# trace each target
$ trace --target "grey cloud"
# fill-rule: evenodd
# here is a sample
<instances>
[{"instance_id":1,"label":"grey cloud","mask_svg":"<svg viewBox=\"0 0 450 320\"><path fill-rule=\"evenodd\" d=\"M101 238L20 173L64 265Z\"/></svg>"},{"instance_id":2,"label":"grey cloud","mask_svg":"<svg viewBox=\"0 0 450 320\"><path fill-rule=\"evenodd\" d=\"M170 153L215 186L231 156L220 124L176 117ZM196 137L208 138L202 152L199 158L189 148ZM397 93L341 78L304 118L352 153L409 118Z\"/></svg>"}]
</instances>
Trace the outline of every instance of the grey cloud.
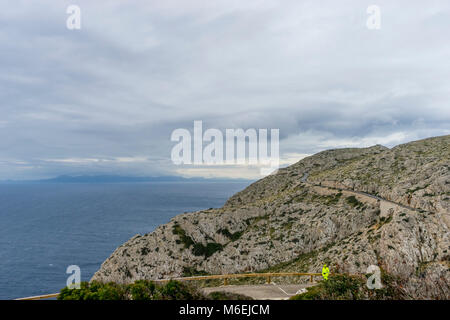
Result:
<instances>
[{"instance_id":1,"label":"grey cloud","mask_svg":"<svg viewBox=\"0 0 450 320\"><path fill-rule=\"evenodd\" d=\"M32 1L3 1L0 7L0 63L2 70L0 77L0 179L44 177L67 173L169 174L179 169L170 163L171 131L177 128L192 128L194 120L203 120L205 128L280 128L281 153L312 153L334 145L362 146L374 142L400 143L410 139L449 133L450 115L449 101L450 47L447 37L450 31L450 4L446 1L378 1L382 14L382 30L372 31L365 28L367 1L310 1L115 1L76 1L82 11L82 30L70 31L65 28L66 10L71 1ZM112 161L79 163L45 161L49 159L116 159L122 157L147 157L147 162L123 163Z\"/></svg>"}]
</instances>

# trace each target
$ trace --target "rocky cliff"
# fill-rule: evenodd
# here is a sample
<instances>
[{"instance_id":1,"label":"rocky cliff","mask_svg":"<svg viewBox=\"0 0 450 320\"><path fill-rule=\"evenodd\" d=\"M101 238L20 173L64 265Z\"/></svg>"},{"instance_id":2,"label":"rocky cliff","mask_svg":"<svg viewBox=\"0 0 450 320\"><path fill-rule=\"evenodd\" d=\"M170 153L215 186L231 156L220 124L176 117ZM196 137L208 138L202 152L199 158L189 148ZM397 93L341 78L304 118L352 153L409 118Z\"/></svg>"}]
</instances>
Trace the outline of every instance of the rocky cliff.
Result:
<instances>
[{"instance_id":1,"label":"rocky cliff","mask_svg":"<svg viewBox=\"0 0 450 320\"><path fill-rule=\"evenodd\" d=\"M323 263L327 262L332 270L354 273L365 273L369 265L379 265L386 271L403 279L407 293L413 298L450 298L450 214L449 210L450 188L450 135L407 143L390 149L378 145L370 148L329 150L313 155L258 181L231 197L223 207L178 215L167 224L146 235L137 235L121 246L105 261L92 279L125 283L140 279L158 279L197 273L221 274L263 270L269 268L273 270L320 272Z\"/></svg>"}]
</instances>

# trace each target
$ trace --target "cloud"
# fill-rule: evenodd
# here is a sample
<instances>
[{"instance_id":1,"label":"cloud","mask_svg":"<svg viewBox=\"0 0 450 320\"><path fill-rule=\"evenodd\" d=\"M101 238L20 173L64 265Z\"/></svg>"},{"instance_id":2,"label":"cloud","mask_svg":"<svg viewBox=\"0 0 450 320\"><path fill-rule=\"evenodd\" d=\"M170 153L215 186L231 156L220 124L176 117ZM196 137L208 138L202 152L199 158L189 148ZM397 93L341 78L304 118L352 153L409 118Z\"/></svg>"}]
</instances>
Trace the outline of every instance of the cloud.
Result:
<instances>
[{"instance_id":1,"label":"cloud","mask_svg":"<svg viewBox=\"0 0 450 320\"><path fill-rule=\"evenodd\" d=\"M448 1L378 1L381 11L381 29L376 31L366 29L368 1L346 0L338 4L334 1L235 1L226 0L208 1L118 1L77 1L82 13L82 29L70 31L66 27L66 8L72 1L42 1L6 0L0 6L0 64L2 71L0 78L0 178L42 178L59 174L118 173L134 175L156 175L179 174L181 169L170 162L171 132L179 127L192 130L193 120L202 120L208 128L280 128L280 148L282 160L293 154L311 154L326 148L369 145L377 143L391 145L434 135L448 134L450 126L449 54L450 8ZM201 168L183 168L189 172L221 176L232 168L203 172ZM42 159L71 159L77 161L47 161ZM243 174L244 168L236 168L234 175ZM100 161L83 161L87 159L104 159Z\"/></svg>"}]
</instances>

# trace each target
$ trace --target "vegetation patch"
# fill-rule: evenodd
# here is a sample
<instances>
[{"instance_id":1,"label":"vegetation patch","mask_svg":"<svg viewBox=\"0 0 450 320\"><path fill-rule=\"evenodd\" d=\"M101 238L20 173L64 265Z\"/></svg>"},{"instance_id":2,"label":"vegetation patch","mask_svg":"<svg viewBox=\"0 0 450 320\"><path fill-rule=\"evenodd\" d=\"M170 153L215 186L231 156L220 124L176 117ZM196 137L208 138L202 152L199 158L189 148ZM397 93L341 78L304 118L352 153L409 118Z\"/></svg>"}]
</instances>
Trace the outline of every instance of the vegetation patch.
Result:
<instances>
[{"instance_id":1,"label":"vegetation patch","mask_svg":"<svg viewBox=\"0 0 450 320\"><path fill-rule=\"evenodd\" d=\"M412 194L417 191L423 189L427 188L430 185L428 184L422 187L419 186L412 189L408 189L406 192L406 193L411 194Z\"/></svg>"},{"instance_id":2,"label":"vegetation patch","mask_svg":"<svg viewBox=\"0 0 450 320\"><path fill-rule=\"evenodd\" d=\"M172 233L180 238L181 243L183 243L184 247L184 248L188 248L194 244L195 243L191 237L187 235L186 234L185 230L178 224L177 223L173 225Z\"/></svg>"},{"instance_id":3,"label":"vegetation patch","mask_svg":"<svg viewBox=\"0 0 450 320\"><path fill-rule=\"evenodd\" d=\"M208 298L199 292L198 288L176 281L170 281L164 284L158 284L151 281L143 280L139 280L130 285L111 283L103 283L95 281L91 282L81 282L81 289L70 289L66 287L61 290L57 300L205 300Z\"/></svg>"},{"instance_id":4,"label":"vegetation patch","mask_svg":"<svg viewBox=\"0 0 450 320\"><path fill-rule=\"evenodd\" d=\"M192 249L192 253L197 256L203 256L206 258L205 259L209 257L214 254L214 253L222 250L223 249L223 245L219 243L211 242L210 242L206 244L206 246L201 243L195 243Z\"/></svg>"},{"instance_id":5,"label":"vegetation patch","mask_svg":"<svg viewBox=\"0 0 450 320\"><path fill-rule=\"evenodd\" d=\"M243 232L244 231L239 231L232 233L230 233L228 229L224 228L223 229L219 229L218 232L222 234L228 238L233 242L237 240L242 236Z\"/></svg>"},{"instance_id":6,"label":"vegetation patch","mask_svg":"<svg viewBox=\"0 0 450 320\"><path fill-rule=\"evenodd\" d=\"M383 287L380 289L368 289L367 284L367 276L335 275L331 275L327 281L321 281L318 285L307 288L307 292L291 297L291 300L401 300L407 298L403 291L400 280L383 272L382 271L381 280Z\"/></svg>"},{"instance_id":7,"label":"vegetation patch","mask_svg":"<svg viewBox=\"0 0 450 320\"><path fill-rule=\"evenodd\" d=\"M198 270L193 267L183 267L183 271L182 275L183 277L200 276L204 276L209 275L209 273L203 270Z\"/></svg>"},{"instance_id":8,"label":"vegetation patch","mask_svg":"<svg viewBox=\"0 0 450 320\"><path fill-rule=\"evenodd\" d=\"M289 271L296 272L307 272L309 268L311 262L317 255L319 251L312 251L312 252L301 254L292 260L278 264L260 271L264 273L267 272L291 272Z\"/></svg>"},{"instance_id":9,"label":"vegetation patch","mask_svg":"<svg viewBox=\"0 0 450 320\"><path fill-rule=\"evenodd\" d=\"M360 207L364 206L363 205L363 203L358 200L355 196L350 196L346 198L346 202L351 206L355 208Z\"/></svg>"},{"instance_id":10,"label":"vegetation patch","mask_svg":"<svg viewBox=\"0 0 450 320\"><path fill-rule=\"evenodd\" d=\"M287 223L283 223L282 226L283 230L287 231L291 229L292 229L293 223L294 222L285 222Z\"/></svg>"},{"instance_id":11,"label":"vegetation patch","mask_svg":"<svg viewBox=\"0 0 450 320\"><path fill-rule=\"evenodd\" d=\"M234 293L217 291L218 292L212 292L206 296L210 300L253 300L252 298L244 295Z\"/></svg>"},{"instance_id":12,"label":"vegetation patch","mask_svg":"<svg viewBox=\"0 0 450 320\"><path fill-rule=\"evenodd\" d=\"M376 226L376 229L378 229L382 227L382 226L391 222L393 218L393 215L392 214L390 215L386 218L387 217L381 217L379 222Z\"/></svg>"}]
</instances>

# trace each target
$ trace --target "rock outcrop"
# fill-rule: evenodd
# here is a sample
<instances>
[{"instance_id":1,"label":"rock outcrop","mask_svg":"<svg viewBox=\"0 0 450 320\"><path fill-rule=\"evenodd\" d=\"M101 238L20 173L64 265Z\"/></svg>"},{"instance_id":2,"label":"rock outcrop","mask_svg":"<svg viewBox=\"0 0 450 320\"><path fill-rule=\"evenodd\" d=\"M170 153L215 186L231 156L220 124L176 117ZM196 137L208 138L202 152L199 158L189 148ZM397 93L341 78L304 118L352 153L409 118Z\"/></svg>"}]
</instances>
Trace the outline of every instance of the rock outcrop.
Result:
<instances>
[{"instance_id":1,"label":"rock outcrop","mask_svg":"<svg viewBox=\"0 0 450 320\"><path fill-rule=\"evenodd\" d=\"M413 298L450 298L450 214L449 210L450 188L450 135L407 143L390 149L378 145L370 148L329 150L313 155L258 181L231 197L223 207L178 215L167 224L160 226L153 232L142 236L138 234L121 246L105 261L92 279L125 283L140 279L159 279L198 273L218 274L257 271L269 268L288 271L320 272L323 263L327 262L332 270L353 273L365 273L369 265L379 265L386 271L404 280L406 292Z\"/></svg>"}]
</instances>

